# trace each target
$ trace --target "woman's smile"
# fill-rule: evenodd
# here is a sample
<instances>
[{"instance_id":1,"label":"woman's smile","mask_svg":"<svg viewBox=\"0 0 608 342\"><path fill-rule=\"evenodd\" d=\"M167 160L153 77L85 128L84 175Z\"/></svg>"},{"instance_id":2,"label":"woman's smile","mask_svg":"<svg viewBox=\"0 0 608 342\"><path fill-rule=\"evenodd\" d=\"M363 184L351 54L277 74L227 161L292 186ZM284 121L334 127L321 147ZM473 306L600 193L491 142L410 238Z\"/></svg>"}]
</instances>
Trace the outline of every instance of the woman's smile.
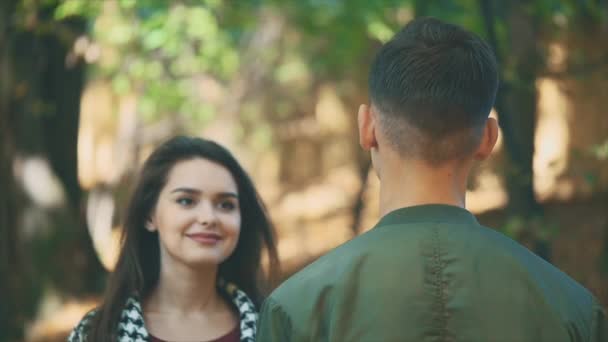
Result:
<instances>
[{"instance_id":1,"label":"woman's smile","mask_svg":"<svg viewBox=\"0 0 608 342\"><path fill-rule=\"evenodd\" d=\"M222 239L222 237L218 234L210 232L208 233L203 232L199 232L197 233L191 233L185 234L187 237L193 240L202 245L207 245L212 246L218 244Z\"/></svg>"}]
</instances>

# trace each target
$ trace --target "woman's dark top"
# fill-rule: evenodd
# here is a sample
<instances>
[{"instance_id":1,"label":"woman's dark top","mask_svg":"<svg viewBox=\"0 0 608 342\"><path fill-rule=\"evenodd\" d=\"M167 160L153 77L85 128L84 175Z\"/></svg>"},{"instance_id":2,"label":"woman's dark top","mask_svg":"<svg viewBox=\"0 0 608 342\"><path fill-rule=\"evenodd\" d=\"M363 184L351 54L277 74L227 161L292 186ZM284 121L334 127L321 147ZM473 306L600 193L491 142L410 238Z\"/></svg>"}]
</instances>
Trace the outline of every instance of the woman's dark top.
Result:
<instances>
[{"instance_id":1,"label":"woman's dark top","mask_svg":"<svg viewBox=\"0 0 608 342\"><path fill-rule=\"evenodd\" d=\"M240 329L238 323L231 331L224 335L216 339L210 340L204 342L239 342L240 340ZM150 336L150 341L153 342L169 342L164 340L163 340L151 335Z\"/></svg>"}]
</instances>

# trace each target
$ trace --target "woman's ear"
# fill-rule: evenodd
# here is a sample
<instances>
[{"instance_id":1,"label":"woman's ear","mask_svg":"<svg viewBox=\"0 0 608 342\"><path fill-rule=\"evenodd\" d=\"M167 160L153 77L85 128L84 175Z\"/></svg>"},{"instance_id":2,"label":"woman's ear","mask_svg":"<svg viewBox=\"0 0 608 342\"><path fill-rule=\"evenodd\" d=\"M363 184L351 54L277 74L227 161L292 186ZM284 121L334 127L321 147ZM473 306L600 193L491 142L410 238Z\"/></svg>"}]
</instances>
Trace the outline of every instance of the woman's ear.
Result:
<instances>
[{"instance_id":1,"label":"woman's ear","mask_svg":"<svg viewBox=\"0 0 608 342\"><path fill-rule=\"evenodd\" d=\"M156 226L152 220L151 218L150 218L146 220L145 227L147 231L153 232L157 230Z\"/></svg>"}]
</instances>

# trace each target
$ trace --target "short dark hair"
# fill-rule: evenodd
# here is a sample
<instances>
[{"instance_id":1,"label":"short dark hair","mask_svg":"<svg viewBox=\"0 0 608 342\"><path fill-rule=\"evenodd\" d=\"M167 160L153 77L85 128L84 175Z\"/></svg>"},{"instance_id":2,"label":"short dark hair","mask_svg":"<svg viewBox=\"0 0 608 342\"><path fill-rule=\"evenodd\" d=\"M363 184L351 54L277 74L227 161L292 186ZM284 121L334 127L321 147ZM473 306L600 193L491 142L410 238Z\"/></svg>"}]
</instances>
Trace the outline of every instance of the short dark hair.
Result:
<instances>
[{"instance_id":1,"label":"short dark hair","mask_svg":"<svg viewBox=\"0 0 608 342\"><path fill-rule=\"evenodd\" d=\"M274 237L274 228L268 216L264 205L248 175L229 151L215 142L196 137L177 136L157 147L144 164L130 199L123 228L121 251L114 271L110 276L103 301L93 319L90 334L92 341L116 341L115 333L125 302L129 296L136 295L143 299L155 288L159 280L160 266L160 249L158 233L145 230L145 224L155 207L160 193L168 179L171 170L178 162L199 158L210 160L223 166L230 172L238 188L242 227L237 245L232 255L219 266L219 275L222 279L234 283L249 295L256 305L260 306L263 296L264 286L268 286L263 276L261 267L262 253L265 248L269 258L269 276L272 277L277 270L278 260Z\"/></svg>"},{"instance_id":2,"label":"short dark hair","mask_svg":"<svg viewBox=\"0 0 608 342\"><path fill-rule=\"evenodd\" d=\"M423 159L435 165L466 156L476 147L481 136L482 129L494 103L498 86L497 62L491 48L478 36L459 27L433 18L418 18L409 23L380 49L371 66L369 81L369 88L372 105L379 113L381 126L389 141L403 157Z\"/></svg>"}]
</instances>

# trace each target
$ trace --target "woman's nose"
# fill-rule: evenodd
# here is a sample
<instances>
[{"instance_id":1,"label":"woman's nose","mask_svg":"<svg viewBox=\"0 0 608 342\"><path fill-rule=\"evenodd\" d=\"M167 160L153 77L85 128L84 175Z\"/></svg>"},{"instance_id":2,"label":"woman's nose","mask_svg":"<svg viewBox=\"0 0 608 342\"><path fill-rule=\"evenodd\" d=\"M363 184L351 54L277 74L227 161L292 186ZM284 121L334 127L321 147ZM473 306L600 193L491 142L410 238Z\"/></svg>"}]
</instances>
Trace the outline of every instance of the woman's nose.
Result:
<instances>
[{"instance_id":1,"label":"woman's nose","mask_svg":"<svg viewBox=\"0 0 608 342\"><path fill-rule=\"evenodd\" d=\"M210 226L215 224L217 219L213 206L213 204L208 201L202 201L199 209L197 213L198 213L198 217L197 218L199 223L204 226Z\"/></svg>"}]
</instances>

